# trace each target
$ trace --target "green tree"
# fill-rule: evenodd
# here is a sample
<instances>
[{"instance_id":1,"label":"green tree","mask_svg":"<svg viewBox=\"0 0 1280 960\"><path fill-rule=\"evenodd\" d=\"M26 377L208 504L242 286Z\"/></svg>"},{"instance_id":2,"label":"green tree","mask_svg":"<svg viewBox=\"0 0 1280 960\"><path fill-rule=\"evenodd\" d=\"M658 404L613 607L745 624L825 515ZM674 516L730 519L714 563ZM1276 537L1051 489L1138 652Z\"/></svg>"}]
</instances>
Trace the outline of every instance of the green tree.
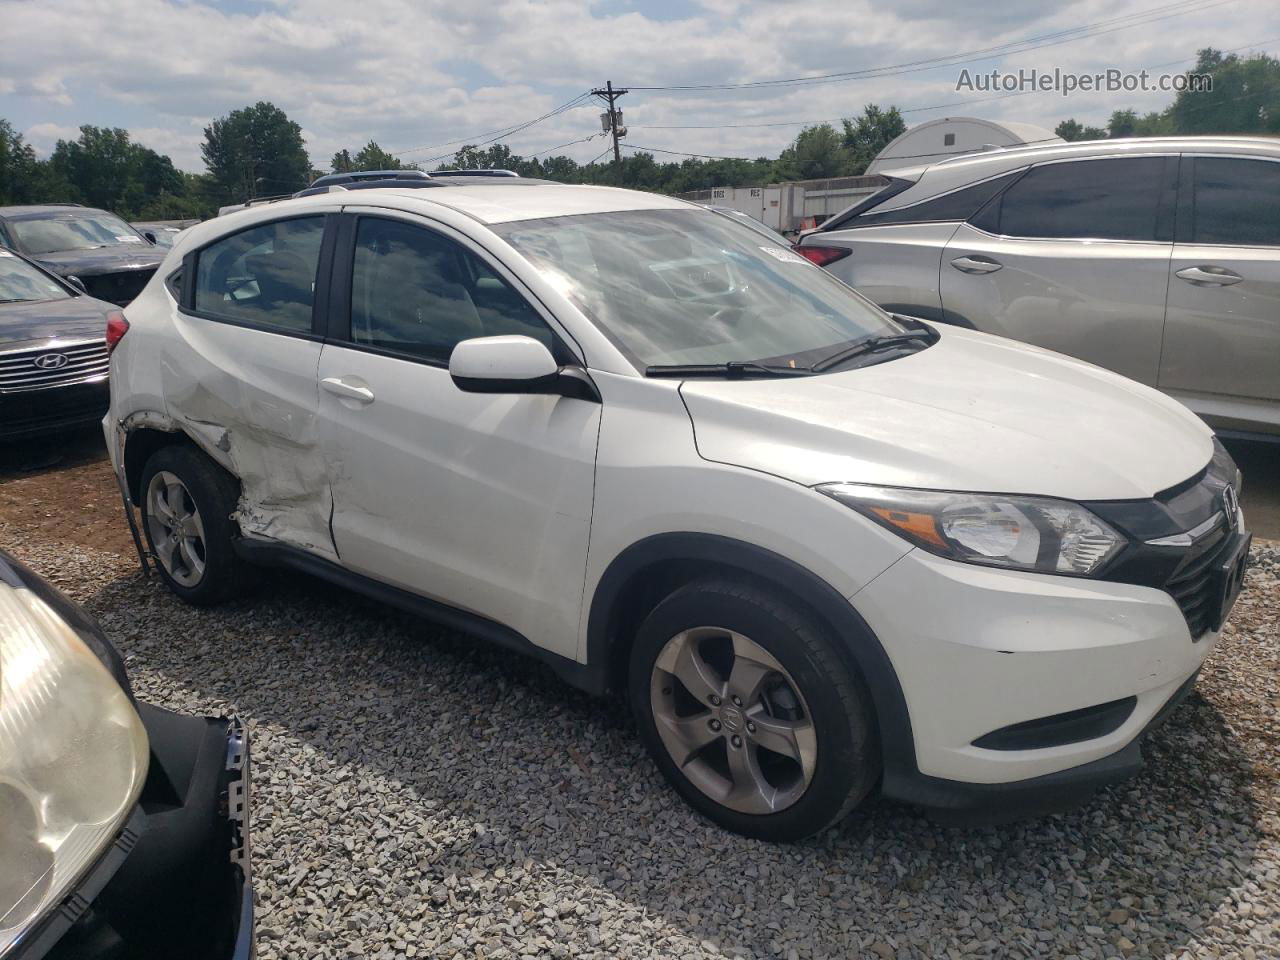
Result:
<instances>
[{"instance_id":1,"label":"green tree","mask_svg":"<svg viewBox=\"0 0 1280 960\"><path fill-rule=\"evenodd\" d=\"M185 194L185 180L168 157L133 141L125 129L84 125L77 140L59 140L47 164L46 189L53 185L55 190L69 188L72 198L88 205L111 210L125 216L135 216L152 199L162 196L179 197Z\"/></svg>"},{"instance_id":2,"label":"green tree","mask_svg":"<svg viewBox=\"0 0 1280 960\"><path fill-rule=\"evenodd\" d=\"M311 169L300 127L275 105L262 101L252 106L233 111L225 117L213 121L204 131L205 141L201 149L202 157L212 178L217 200L224 203L265 195L289 193L305 187L309 180Z\"/></svg>"},{"instance_id":3,"label":"green tree","mask_svg":"<svg viewBox=\"0 0 1280 960\"><path fill-rule=\"evenodd\" d=\"M32 148L7 120L0 118L0 204L30 203L36 201L35 188L40 165Z\"/></svg>"},{"instance_id":4,"label":"green tree","mask_svg":"<svg viewBox=\"0 0 1280 960\"><path fill-rule=\"evenodd\" d=\"M1070 142L1103 139L1107 138L1107 131L1098 127L1082 125L1073 118L1060 122L1055 129L1055 134L1064 140Z\"/></svg>"},{"instance_id":5,"label":"green tree","mask_svg":"<svg viewBox=\"0 0 1280 960\"><path fill-rule=\"evenodd\" d=\"M1243 58L1235 54L1225 55L1211 48L1199 50L1196 64L1188 74L1207 74L1212 80L1212 90L1187 89L1178 93L1168 112L1175 130L1184 134L1236 133L1280 134L1280 61L1262 52Z\"/></svg>"},{"instance_id":6,"label":"green tree","mask_svg":"<svg viewBox=\"0 0 1280 960\"><path fill-rule=\"evenodd\" d=\"M354 160L349 151L344 148L333 155L330 166L332 173L345 173L354 172L357 168Z\"/></svg>"},{"instance_id":7,"label":"green tree","mask_svg":"<svg viewBox=\"0 0 1280 960\"><path fill-rule=\"evenodd\" d=\"M802 180L828 178L847 174L854 166L840 134L828 123L804 128L791 145L784 149L778 159L778 172L782 179Z\"/></svg>"},{"instance_id":8,"label":"green tree","mask_svg":"<svg viewBox=\"0 0 1280 960\"><path fill-rule=\"evenodd\" d=\"M870 104L865 107L862 115L853 120L844 119L842 142L851 159L850 173L861 174L871 162L888 144L906 131L906 124L898 108L894 105L884 112L877 104Z\"/></svg>"}]
</instances>

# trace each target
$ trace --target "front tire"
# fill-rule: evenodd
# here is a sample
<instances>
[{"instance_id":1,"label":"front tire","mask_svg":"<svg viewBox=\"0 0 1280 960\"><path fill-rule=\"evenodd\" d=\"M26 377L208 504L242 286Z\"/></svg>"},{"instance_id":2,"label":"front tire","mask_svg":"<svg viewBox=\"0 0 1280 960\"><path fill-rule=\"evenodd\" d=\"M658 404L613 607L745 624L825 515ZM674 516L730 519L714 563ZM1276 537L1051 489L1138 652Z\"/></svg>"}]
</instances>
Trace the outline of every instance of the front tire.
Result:
<instances>
[{"instance_id":1,"label":"front tire","mask_svg":"<svg viewBox=\"0 0 1280 960\"><path fill-rule=\"evenodd\" d=\"M159 449L146 463L141 480L142 496L140 506L144 534L157 567L167 586L184 601L197 605L214 605L241 593L247 581L245 563L234 553L233 540L237 529L231 517L238 500L238 489L229 475L194 447L177 444Z\"/></svg>"},{"instance_id":2,"label":"front tire","mask_svg":"<svg viewBox=\"0 0 1280 960\"><path fill-rule=\"evenodd\" d=\"M814 617L784 597L753 583L718 579L689 583L658 604L641 625L630 657L629 694L641 735L667 781L696 809L721 826L753 838L789 842L810 836L843 819L870 791L879 777L879 751L869 699L862 681L841 656L828 630Z\"/></svg>"}]
</instances>

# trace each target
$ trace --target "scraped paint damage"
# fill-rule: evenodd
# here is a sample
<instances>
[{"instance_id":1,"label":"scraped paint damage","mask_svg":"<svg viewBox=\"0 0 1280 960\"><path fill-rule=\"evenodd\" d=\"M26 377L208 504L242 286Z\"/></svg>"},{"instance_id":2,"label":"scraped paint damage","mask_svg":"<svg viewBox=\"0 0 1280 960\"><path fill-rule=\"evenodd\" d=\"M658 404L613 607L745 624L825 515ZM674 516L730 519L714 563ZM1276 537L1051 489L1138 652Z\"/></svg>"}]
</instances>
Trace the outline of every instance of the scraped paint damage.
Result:
<instances>
[{"instance_id":1,"label":"scraped paint damage","mask_svg":"<svg viewBox=\"0 0 1280 960\"><path fill-rule=\"evenodd\" d=\"M234 517L243 535L268 538L337 559L330 532L332 497L324 461L318 447L318 430L315 412L233 377L215 375L166 385L170 420L241 482L241 496Z\"/></svg>"}]
</instances>

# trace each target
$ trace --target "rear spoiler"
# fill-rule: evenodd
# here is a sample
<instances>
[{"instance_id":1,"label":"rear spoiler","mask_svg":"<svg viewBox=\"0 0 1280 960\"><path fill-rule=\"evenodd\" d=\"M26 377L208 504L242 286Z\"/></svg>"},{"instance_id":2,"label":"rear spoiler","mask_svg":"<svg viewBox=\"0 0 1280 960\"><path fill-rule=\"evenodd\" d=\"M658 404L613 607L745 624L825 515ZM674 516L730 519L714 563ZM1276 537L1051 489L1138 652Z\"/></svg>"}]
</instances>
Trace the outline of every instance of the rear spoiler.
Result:
<instances>
[{"instance_id":1,"label":"rear spoiler","mask_svg":"<svg viewBox=\"0 0 1280 960\"><path fill-rule=\"evenodd\" d=\"M802 236L839 229L857 217L913 186L918 182L918 176L913 178L885 175L889 182L877 192L855 203L829 218L825 222L811 230L803 232Z\"/></svg>"}]
</instances>

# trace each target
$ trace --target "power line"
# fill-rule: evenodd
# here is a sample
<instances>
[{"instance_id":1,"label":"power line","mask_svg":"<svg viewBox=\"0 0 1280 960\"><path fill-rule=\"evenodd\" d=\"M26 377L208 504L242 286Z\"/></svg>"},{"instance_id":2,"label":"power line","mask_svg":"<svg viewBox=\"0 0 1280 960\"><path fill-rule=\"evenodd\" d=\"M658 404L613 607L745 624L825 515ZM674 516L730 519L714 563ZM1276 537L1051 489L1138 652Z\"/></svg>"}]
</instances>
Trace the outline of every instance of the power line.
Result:
<instances>
[{"instance_id":1,"label":"power line","mask_svg":"<svg viewBox=\"0 0 1280 960\"><path fill-rule=\"evenodd\" d=\"M585 91L572 100L536 118L507 127L475 134L443 142L415 147L391 153L393 157L460 144L483 145L516 133L581 105L592 96Z\"/></svg>"},{"instance_id":2,"label":"power line","mask_svg":"<svg viewBox=\"0 0 1280 960\"><path fill-rule=\"evenodd\" d=\"M636 124L634 129L665 130L695 130L764 128L790 126L808 126L825 123L836 123L851 118L845 117L789 121L776 121L755 123L691 125L662 125ZM992 102L1042 92L1033 89L986 97L969 99L932 105L899 109L900 114L924 112L979 103ZM1248 49L1258 49L1270 43L1280 42L1280 37L1253 42L1239 47L1217 51L1225 55ZM1149 71L1163 67L1195 62L1196 58L1183 58L1144 67Z\"/></svg>"},{"instance_id":3,"label":"power line","mask_svg":"<svg viewBox=\"0 0 1280 960\"><path fill-rule=\"evenodd\" d=\"M591 135L537 151L528 155L527 159L533 159L556 150L579 143L583 143L604 135L604 132Z\"/></svg>"},{"instance_id":4,"label":"power line","mask_svg":"<svg viewBox=\"0 0 1280 960\"><path fill-rule=\"evenodd\" d=\"M589 166L594 164L613 150L612 144L586 164L583 166Z\"/></svg>"},{"instance_id":5,"label":"power line","mask_svg":"<svg viewBox=\"0 0 1280 960\"><path fill-rule=\"evenodd\" d=\"M622 144L633 150L682 156L704 159L719 160L729 160L749 162L755 162L749 158L710 155L670 150L660 148L648 147L630 143Z\"/></svg>"},{"instance_id":6,"label":"power line","mask_svg":"<svg viewBox=\"0 0 1280 960\"><path fill-rule=\"evenodd\" d=\"M1091 38L1236 2L1236 0L1220 0L1205 5L1194 0L1180 2L1065 30L990 47L926 59L838 73L738 83L665 85L645 86L631 84L630 89L637 91L693 92L724 91L784 87L809 86L891 76L971 63Z\"/></svg>"}]
</instances>

